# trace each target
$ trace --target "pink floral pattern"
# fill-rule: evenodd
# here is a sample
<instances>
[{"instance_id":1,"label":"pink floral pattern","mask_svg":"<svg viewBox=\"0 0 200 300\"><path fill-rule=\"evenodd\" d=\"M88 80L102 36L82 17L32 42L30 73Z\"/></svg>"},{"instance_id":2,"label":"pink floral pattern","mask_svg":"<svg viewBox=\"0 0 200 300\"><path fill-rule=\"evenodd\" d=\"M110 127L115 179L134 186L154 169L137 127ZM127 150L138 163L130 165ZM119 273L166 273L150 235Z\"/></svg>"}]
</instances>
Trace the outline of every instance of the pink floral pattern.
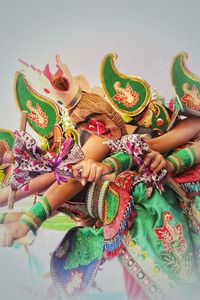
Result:
<instances>
[{"instance_id":1,"label":"pink floral pattern","mask_svg":"<svg viewBox=\"0 0 200 300\"><path fill-rule=\"evenodd\" d=\"M69 139L65 140L61 148L60 152L57 156L53 153L46 151L41 150L34 139L27 133L21 130L15 130L16 138L13 149L15 158L15 162L14 167L11 185L13 190L17 190L23 187L25 191L28 190L29 186L30 179L42 174L47 173L54 172L56 178L58 182L63 181L67 181L69 177L73 177L72 176L71 168L73 164L77 163L85 157L80 147L77 145L73 139Z\"/></svg>"},{"instance_id":2,"label":"pink floral pattern","mask_svg":"<svg viewBox=\"0 0 200 300\"><path fill-rule=\"evenodd\" d=\"M166 176L167 172L165 169L161 170L159 174L155 175L156 174L152 174L150 167L146 166L143 165L144 158L147 153L149 148L147 143L137 134L130 134L132 135L127 135L123 136L120 140L111 140L107 142L107 143L113 152L123 151L124 152L130 155L132 155L136 163L140 168L139 171L139 175L134 181L132 187L133 187L140 182L144 182L146 186L146 192L147 198L151 196L154 189L155 188L157 188L160 192L160 194L163 190L162 179Z\"/></svg>"}]
</instances>

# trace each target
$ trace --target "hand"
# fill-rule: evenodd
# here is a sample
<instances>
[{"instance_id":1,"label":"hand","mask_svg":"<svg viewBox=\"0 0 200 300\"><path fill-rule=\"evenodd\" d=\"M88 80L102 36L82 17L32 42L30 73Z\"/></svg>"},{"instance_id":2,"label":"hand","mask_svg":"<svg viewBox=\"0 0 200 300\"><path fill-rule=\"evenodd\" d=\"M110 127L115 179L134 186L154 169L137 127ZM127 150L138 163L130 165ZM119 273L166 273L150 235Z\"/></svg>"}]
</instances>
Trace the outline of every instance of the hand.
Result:
<instances>
[{"instance_id":1,"label":"hand","mask_svg":"<svg viewBox=\"0 0 200 300\"><path fill-rule=\"evenodd\" d=\"M26 235L30 229L29 227L20 221L17 221L17 222L5 224L0 225L0 247L12 247L14 240L15 240L22 237Z\"/></svg>"},{"instance_id":2,"label":"hand","mask_svg":"<svg viewBox=\"0 0 200 300\"><path fill-rule=\"evenodd\" d=\"M78 163L72 167L73 176L77 178L78 179L83 179L86 181L92 182L96 182L104 175L108 174L112 172L112 168L108 165L100 162L97 162L91 159L86 159Z\"/></svg>"},{"instance_id":3,"label":"hand","mask_svg":"<svg viewBox=\"0 0 200 300\"><path fill-rule=\"evenodd\" d=\"M150 150L145 157L144 161L144 165L147 166L149 166L153 174L157 174L161 169L165 168L167 164L165 159L164 158L159 152L152 150Z\"/></svg>"}]
</instances>

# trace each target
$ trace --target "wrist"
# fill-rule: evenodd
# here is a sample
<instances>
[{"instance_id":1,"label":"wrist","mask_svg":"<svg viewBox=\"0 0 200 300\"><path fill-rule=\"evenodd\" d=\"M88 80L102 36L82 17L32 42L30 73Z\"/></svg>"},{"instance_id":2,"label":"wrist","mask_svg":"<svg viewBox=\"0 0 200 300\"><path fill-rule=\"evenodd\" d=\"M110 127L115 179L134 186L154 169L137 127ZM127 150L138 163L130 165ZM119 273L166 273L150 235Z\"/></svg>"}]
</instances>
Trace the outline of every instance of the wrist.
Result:
<instances>
[{"instance_id":1,"label":"wrist","mask_svg":"<svg viewBox=\"0 0 200 300\"><path fill-rule=\"evenodd\" d=\"M20 220L24 225L28 226L30 230L31 230L35 233L44 221L50 216L51 212L51 208L47 199L45 198L47 197L42 197L39 201L34 204L20 219Z\"/></svg>"},{"instance_id":2,"label":"wrist","mask_svg":"<svg viewBox=\"0 0 200 300\"><path fill-rule=\"evenodd\" d=\"M174 165L170 162L172 161L166 160L166 167L165 167L168 173L173 173L175 170Z\"/></svg>"},{"instance_id":3,"label":"wrist","mask_svg":"<svg viewBox=\"0 0 200 300\"><path fill-rule=\"evenodd\" d=\"M11 223L11 225L14 225L16 229L15 235L15 239L20 238L26 235L30 230L30 228L25 224L19 220L20 221L14 222L16 223Z\"/></svg>"},{"instance_id":4,"label":"wrist","mask_svg":"<svg viewBox=\"0 0 200 300\"><path fill-rule=\"evenodd\" d=\"M119 173L124 171L125 170L130 169L133 159L132 161L132 156L125 153L121 151L120 151L107 158L103 160L103 163L105 163L111 167L112 169L112 173Z\"/></svg>"},{"instance_id":5,"label":"wrist","mask_svg":"<svg viewBox=\"0 0 200 300\"><path fill-rule=\"evenodd\" d=\"M113 173L113 169L111 165L106 162L102 162L102 164L106 167L105 172L105 174L103 175Z\"/></svg>"},{"instance_id":6,"label":"wrist","mask_svg":"<svg viewBox=\"0 0 200 300\"><path fill-rule=\"evenodd\" d=\"M180 173L190 168L196 163L197 159L196 154L192 146L190 147L184 148L167 157L167 161L169 161L173 166L173 172L175 175Z\"/></svg>"}]
</instances>

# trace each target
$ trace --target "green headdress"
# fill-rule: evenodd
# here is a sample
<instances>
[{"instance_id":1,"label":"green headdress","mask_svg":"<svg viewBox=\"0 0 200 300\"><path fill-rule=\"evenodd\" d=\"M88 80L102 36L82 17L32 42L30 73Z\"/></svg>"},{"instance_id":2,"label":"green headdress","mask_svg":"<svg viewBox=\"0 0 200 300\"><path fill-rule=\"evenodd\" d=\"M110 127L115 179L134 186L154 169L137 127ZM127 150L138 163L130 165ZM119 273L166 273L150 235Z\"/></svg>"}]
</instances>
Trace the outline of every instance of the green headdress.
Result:
<instances>
[{"instance_id":1,"label":"green headdress","mask_svg":"<svg viewBox=\"0 0 200 300\"><path fill-rule=\"evenodd\" d=\"M155 130L161 133L165 132L170 122L170 117L168 111L161 101L156 99L151 93L150 86L145 80L140 77L136 76L132 76L120 73L115 66L114 62L117 58L117 54L112 53L105 56L101 64L101 80L103 88L108 100L111 104L122 116L126 123L132 122L132 120L139 125L147 127L151 126Z\"/></svg>"},{"instance_id":2,"label":"green headdress","mask_svg":"<svg viewBox=\"0 0 200 300\"><path fill-rule=\"evenodd\" d=\"M32 91L27 82L23 74L18 71L16 74L14 87L16 98L17 103L20 109L20 110L24 110L28 111L27 120L29 124L33 129L37 133L41 136L48 138L52 136L52 132L54 125L58 123L60 119L60 115L58 106L51 100L40 95L36 91Z\"/></svg>"},{"instance_id":3,"label":"green headdress","mask_svg":"<svg viewBox=\"0 0 200 300\"><path fill-rule=\"evenodd\" d=\"M117 59L117 55L115 53L111 53L106 55L103 60L101 64L101 80L103 87L105 93L112 106L121 113L131 116L135 116L141 113L145 108L148 104L150 100L150 87L148 83L143 79L139 77L135 76L131 76L120 73L114 65L114 61Z\"/></svg>"},{"instance_id":4,"label":"green headdress","mask_svg":"<svg viewBox=\"0 0 200 300\"><path fill-rule=\"evenodd\" d=\"M171 70L171 79L173 87L174 93L175 109L179 109L179 111L186 115L193 115L200 116L200 77L193 74L189 71L185 64L185 60L189 57L186 53L182 52L176 55L173 60Z\"/></svg>"}]
</instances>

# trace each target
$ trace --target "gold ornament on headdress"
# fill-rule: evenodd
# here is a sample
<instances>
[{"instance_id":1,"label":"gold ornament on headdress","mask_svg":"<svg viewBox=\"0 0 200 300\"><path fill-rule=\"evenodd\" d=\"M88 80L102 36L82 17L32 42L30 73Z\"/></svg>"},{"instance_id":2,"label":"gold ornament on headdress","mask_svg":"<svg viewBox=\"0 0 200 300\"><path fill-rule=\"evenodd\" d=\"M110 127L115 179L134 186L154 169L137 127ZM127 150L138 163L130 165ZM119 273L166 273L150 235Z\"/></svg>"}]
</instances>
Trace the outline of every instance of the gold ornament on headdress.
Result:
<instances>
[{"instance_id":1,"label":"gold ornament on headdress","mask_svg":"<svg viewBox=\"0 0 200 300\"><path fill-rule=\"evenodd\" d=\"M117 56L114 52L105 56L101 64L101 80L104 91L108 99L112 106L122 114L130 116L135 116L141 113L145 109L148 104L150 100L150 87L148 83L143 79L137 76L132 76L120 73L115 66L114 62L117 58Z\"/></svg>"}]
</instances>

